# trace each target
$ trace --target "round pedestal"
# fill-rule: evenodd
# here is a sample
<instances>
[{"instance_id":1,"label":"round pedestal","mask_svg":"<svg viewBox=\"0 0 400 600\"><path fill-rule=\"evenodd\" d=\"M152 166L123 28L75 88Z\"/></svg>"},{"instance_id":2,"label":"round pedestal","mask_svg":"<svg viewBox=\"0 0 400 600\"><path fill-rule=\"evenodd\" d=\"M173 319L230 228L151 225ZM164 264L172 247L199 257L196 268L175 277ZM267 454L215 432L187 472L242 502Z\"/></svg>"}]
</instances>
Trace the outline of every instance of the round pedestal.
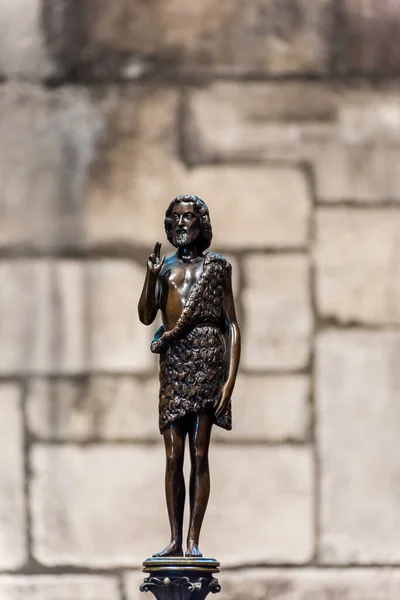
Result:
<instances>
[{"instance_id":1,"label":"round pedestal","mask_svg":"<svg viewBox=\"0 0 400 600\"><path fill-rule=\"evenodd\" d=\"M209 593L216 593L220 591L220 586L214 574L219 572L219 564L216 560L209 558L179 558L163 558L155 557L147 560L143 563L143 571L149 575L140 586L140 590L144 592L151 591L158 600L204 600Z\"/></svg>"}]
</instances>

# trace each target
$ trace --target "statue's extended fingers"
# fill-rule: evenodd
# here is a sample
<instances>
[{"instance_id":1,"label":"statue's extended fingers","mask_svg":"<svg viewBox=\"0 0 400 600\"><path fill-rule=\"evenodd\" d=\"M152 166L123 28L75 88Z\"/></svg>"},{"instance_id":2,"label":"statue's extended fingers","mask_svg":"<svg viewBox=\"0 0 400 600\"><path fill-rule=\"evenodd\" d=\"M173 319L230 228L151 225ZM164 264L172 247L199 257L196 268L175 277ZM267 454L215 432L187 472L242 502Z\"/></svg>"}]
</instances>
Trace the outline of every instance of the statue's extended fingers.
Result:
<instances>
[{"instance_id":1,"label":"statue's extended fingers","mask_svg":"<svg viewBox=\"0 0 400 600\"><path fill-rule=\"evenodd\" d=\"M160 260L160 257L161 243L159 242L157 242L155 248L155 254L158 260L159 258Z\"/></svg>"},{"instance_id":2,"label":"statue's extended fingers","mask_svg":"<svg viewBox=\"0 0 400 600\"><path fill-rule=\"evenodd\" d=\"M156 242L154 247L152 255L154 255L156 258L159 251L159 247L158 249L159 243L160 242Z\"/></svg>"}]
</instances>

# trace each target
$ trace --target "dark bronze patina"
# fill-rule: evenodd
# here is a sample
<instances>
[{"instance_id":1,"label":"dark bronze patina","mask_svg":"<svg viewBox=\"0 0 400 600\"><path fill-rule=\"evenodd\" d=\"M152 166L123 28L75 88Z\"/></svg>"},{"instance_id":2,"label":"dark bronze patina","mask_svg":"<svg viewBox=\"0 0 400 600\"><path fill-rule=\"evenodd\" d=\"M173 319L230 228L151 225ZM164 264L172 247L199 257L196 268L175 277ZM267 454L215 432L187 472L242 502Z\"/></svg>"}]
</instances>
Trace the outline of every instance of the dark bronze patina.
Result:
<instances>
[{"instance_id":1,"label":"dark bronze patina","mask_svg":"<svg viewBox=\"0 0 400 600\"><path fill-rule=\"evenodd\" d=\"M214 576L219 570L219 563L212 559L204 559L198 558L154 558L144 562L144 572L149 575L140 586L140 590L144 592L151 591L158 600L204 600L209 593L218 593L221 589L218 581Z\"/></svg>"},{"instance_id":2,"label":"dark bronze patina","mask_svg":"<svg viewBox=\"0 0 400 600\"><path fill-rule=\"evenodd\" d=\"M179 196L172 201L166 213L165 226L168 240L177 248L176 253L167 258L160 256L161 244L157 242L147 262L147 272L138 308L140 320L147 325L153 322L160 308L163 326L158 329L151 346L152 351L160 355L160 386L159 427L164 439L167 459L165 485L167 506L171 530L171 541L166 548L154 556L160 561L165 557L182 557L183 517L185 498L185 484L183 474L184 449L186 436L189 440L191 470L189 490L190 500L190 516L185 557L202 557L198 546L201 528L209 496L210 486L208 455L211 430L214 423L226 429L231 429L231 400L240 358L240 334L235 312L231 281L231 266L225 258L212 252L203 253L211 243L212 231L208 208L202 199L192 196Z\"/></svg>"}]
</instances>

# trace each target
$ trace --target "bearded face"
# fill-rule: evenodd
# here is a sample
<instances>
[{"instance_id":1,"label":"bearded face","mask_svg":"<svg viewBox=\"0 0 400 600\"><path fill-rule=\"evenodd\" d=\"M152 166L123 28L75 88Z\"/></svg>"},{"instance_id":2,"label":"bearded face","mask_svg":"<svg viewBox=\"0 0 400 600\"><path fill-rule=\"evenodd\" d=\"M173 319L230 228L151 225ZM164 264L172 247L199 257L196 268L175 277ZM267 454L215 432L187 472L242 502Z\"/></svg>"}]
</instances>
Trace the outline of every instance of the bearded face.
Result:
<instances>
[{"instance_id":1,"label":"bearded face","mask_svg":"<svg viewBox=\"0 0 400 600\"><path fill-rule=\"evenodd\" d=\"M180 202L175 204L172 214L172 239L174 247L185 247L194 244L200 232L199 222L193 202Z\"/></svg>"}]
</instances>

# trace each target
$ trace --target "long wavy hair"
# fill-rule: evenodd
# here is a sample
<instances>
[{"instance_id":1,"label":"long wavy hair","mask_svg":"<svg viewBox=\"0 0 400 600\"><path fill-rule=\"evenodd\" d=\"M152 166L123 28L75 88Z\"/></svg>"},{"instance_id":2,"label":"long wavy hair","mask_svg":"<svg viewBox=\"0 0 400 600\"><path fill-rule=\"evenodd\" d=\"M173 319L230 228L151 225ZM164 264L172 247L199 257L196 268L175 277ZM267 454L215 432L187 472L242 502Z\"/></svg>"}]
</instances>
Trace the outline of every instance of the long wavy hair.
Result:
<instances>
[{"instance_id":1,"label":"long wavy hair","mask_svg":"<svg viewBox=\"0 0 400 600\"><path fill-rule=\"evenodd\" d=\"M212 238L212 228L208 208L205 202L199 197L195 195L179 195L172 200L166 212L164 224L168 241L173 245L172 236L172 214L175 204L183 202L192 203L194 204L195 212L199 222L199 234L196 240L196 246L199 251L202 252L210 246Z\"/></svg>"}]
</instances>

